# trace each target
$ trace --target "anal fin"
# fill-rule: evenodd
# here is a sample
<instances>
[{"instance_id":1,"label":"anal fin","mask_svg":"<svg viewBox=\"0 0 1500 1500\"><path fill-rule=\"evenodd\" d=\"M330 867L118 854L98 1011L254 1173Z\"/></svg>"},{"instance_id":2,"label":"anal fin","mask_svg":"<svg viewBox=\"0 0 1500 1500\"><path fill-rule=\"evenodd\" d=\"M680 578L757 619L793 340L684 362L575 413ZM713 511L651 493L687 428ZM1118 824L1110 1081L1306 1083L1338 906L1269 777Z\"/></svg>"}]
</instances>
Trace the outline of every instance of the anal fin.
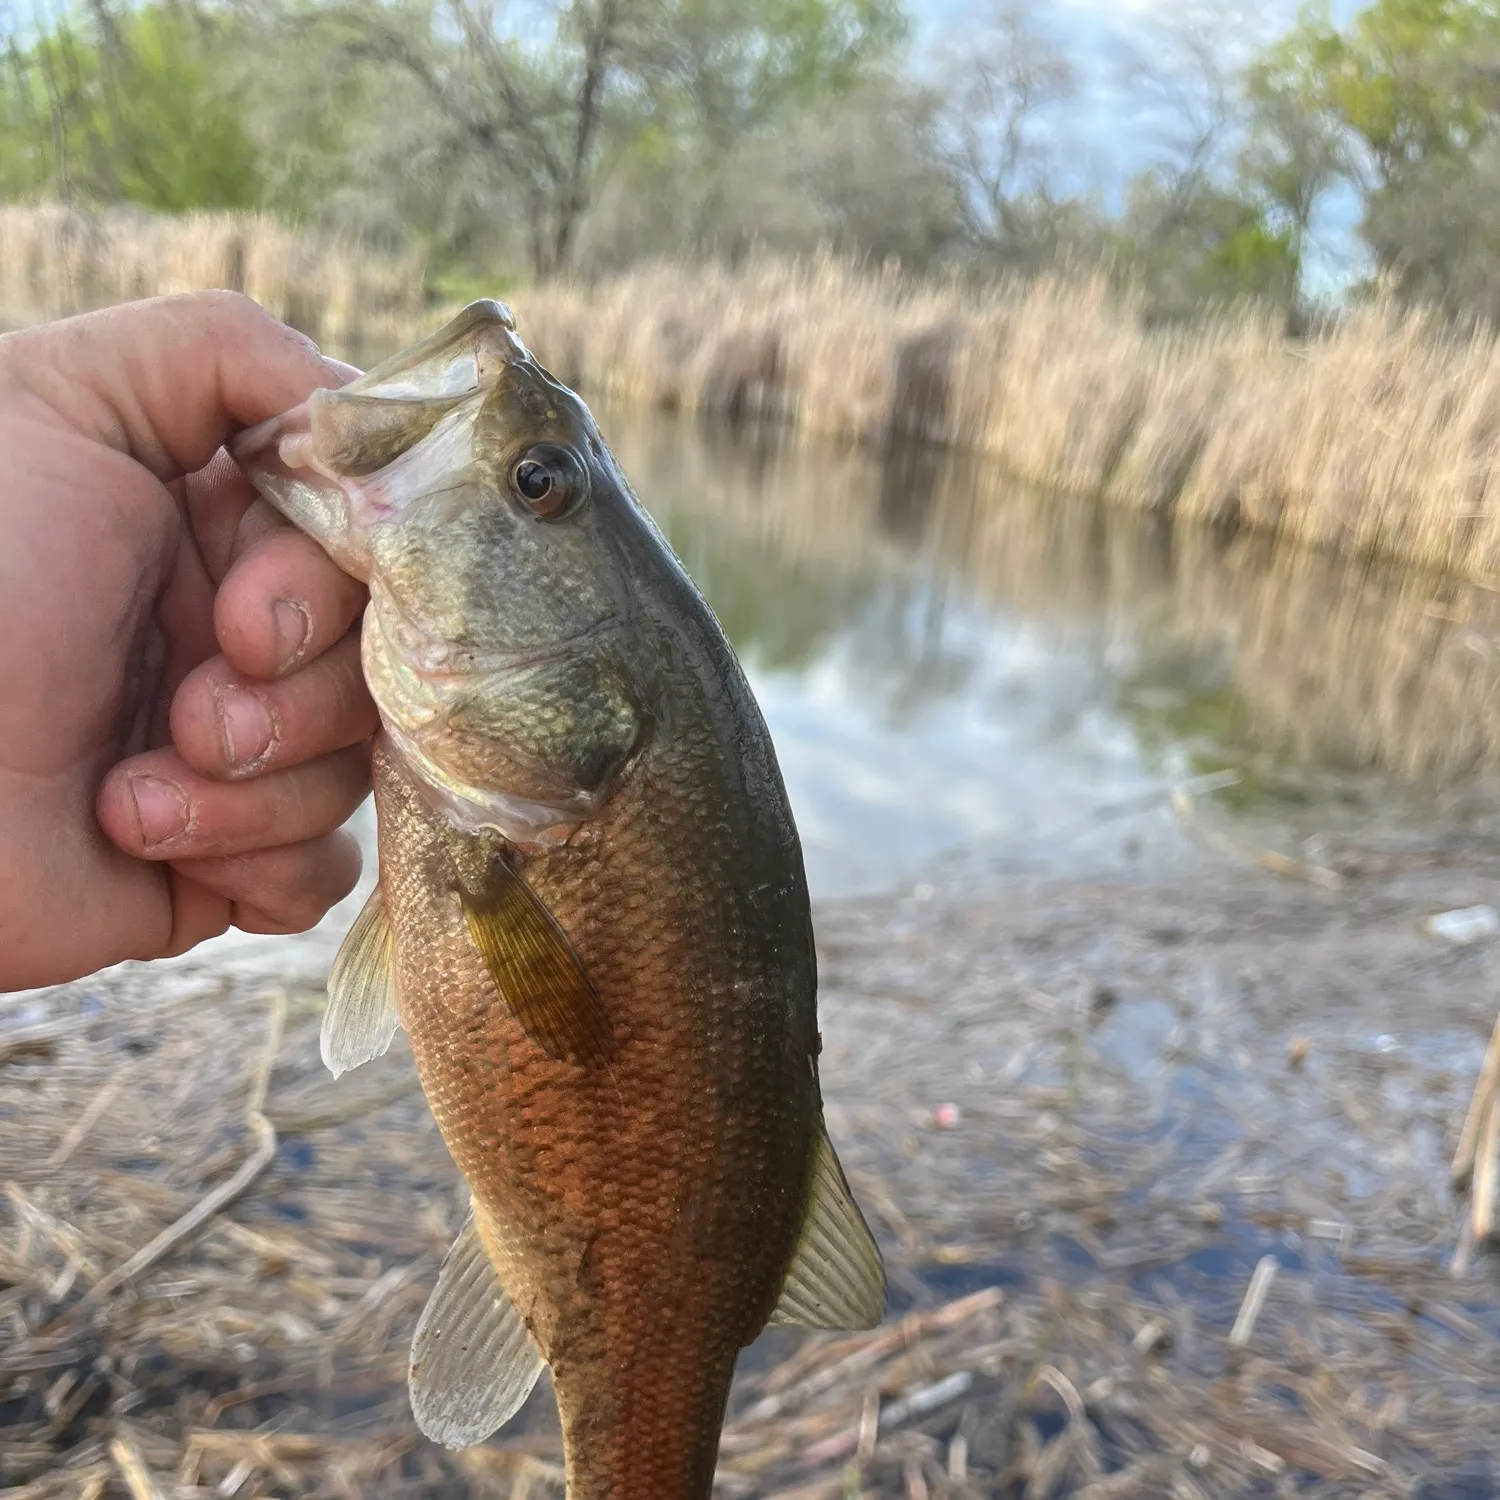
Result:
<instances>
[{"instance_id":1,"label":"anal fin","mask_svg":"<svg viewBox=\"0 0 1500 1500\"><path fill-rule=\"evenodd\" d=\"M483 891L459 890L467 927L504 1004L512 1011L527 1036L552 1058L584 1063L607 1062L614 1057L614 1036L609 1016L565 933L520 875L498 858L491 864Z\"/></svg>"},{"instance_id":2,"label":"anal fin","mask_svg":"<svg viewBox=\"0 0 1500 1500\"><path fill-rule=\"evenodd\" d=\"M408 1380L410 1401L418 1426L426 1436L450 1448L464 1448L487 1438L520 1409L541 1374L544 1362L486 1253L472 1210L443 1263L435 1287L421 1315L412 1341Z\"/></svg>"},{"instance_id":3,"label":"anal fin","mask_svg":"<svg viewBox=\"0 0 1500 1500\"><path fill-rule=\"evenodd\" d=\"M861 1330L876 1327L884 1316L886 1297L885 1277L881 1255L855 1201L822 1121L818 1125L808 1209L795 1254L770 1323L831 1330Z\"/></svg>"},{"instance_id":4,"label":"anal fin","mask_svg":"<svg viewBox=\"0 0 1500 1500\"><path fill-rule=\"evenodd\" d=\"M335 1077L387 1052L399 1024L395 987L394 941L378 883L349 931L334 961L328 983L328 1003L321 1026L320 1048L323 1061Z\"/></svg>"}]
</instances>

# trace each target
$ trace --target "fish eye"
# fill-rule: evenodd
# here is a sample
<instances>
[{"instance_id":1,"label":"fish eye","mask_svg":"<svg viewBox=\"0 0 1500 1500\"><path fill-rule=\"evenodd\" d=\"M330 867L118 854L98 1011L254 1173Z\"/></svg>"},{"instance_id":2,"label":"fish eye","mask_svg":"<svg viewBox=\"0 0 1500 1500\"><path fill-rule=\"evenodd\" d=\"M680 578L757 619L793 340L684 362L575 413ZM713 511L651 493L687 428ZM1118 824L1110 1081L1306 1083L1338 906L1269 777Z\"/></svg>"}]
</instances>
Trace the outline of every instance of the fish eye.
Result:
<instances>
[{"instance_id":1,"label":"fish eye","mask_svg":"<svg viewBox=\"0 0 1500 1500\"><path fill-rule=\"evenodd\" d=\"M527 449L515 463L511 472L511 484L516 496L538 518L554 518L571 508L587 490L587 474L582 462L571 449L556 444L539 444Z\"/></svg>"}]
</instances>

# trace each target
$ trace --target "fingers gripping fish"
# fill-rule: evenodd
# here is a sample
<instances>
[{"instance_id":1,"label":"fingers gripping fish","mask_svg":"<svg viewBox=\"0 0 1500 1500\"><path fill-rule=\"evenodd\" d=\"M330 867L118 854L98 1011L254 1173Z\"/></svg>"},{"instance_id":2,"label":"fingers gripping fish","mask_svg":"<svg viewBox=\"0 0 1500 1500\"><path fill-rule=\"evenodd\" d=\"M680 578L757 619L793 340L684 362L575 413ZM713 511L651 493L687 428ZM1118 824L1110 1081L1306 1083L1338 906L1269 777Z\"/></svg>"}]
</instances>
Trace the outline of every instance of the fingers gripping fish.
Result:
<instances>
[{"instance_id":1,"label":"fingers gripping fish","mask_svg":"<svg viewBox=\"0 0 1500 1500\"><path fill-rule=\"evenodd\" d=\"M455 1448L485 1439L521 1406L546 1362L553 1370L572 1500L701 1500L709 1495L735 1357L769 1320L827 1329L873 1327L885 1309L883 1266L824 1130L818 1072L815 956L801 849L767 728L720 626L624 479L583 403L534 361L501 304L478 302L410 351L242 436L235 451L263 495L371 590L362 636L363 667L383 719L373 758L381 880L335 960L321 1045L335 1075L379 1055L404 1026L431 1111L472 1195L472 1213L443 1266L412 1343L409 1394L421 1430Z\"/></svg>"}]
</instances>

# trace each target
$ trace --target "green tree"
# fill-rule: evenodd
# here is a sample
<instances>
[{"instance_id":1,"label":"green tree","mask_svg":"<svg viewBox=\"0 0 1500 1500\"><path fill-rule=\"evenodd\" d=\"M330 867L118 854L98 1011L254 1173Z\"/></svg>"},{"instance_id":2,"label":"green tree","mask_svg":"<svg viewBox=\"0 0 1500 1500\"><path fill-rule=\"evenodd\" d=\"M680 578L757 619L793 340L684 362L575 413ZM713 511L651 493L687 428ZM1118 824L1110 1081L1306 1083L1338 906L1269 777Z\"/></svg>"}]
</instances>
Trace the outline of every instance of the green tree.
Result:
<instances>
[{"instance_id":1,"label":"green tree","mask_svg":"<svg viewBox=\"0 0 1500 1500\"><path fill-rule=\"evenodd\" d=\"M1349 175L1349 151L1341 132L1294 78L1285 77L1265 60L1251 64L1246 81L1249 122L1248 137L1238 159L1239 190L1258 205L1267 228L1285 246L1290 295L1297 299L1303 292L1303 272L1318 206L1328 191Z\"/></svg>"},{"instance_id":2,"label":"green tree","mask_svg":"<svg viewBox=\"0 0 1500 1500\"><path fill-rule=\"evenodd\" d=\"M163 211L249 206L260 200L261 179L257 150L244 126L242 102L222 86L222 65L232 24L227 18L175 0L116 10L98 0L87 12L66 17L25 46L12 37L0 91L0 191L11 197L45 193L69 199L132 202Z\"/></svg>"},{"instance_id":3,"label":"green tree","mask_svg":"<svg viewBox=\"0 0 1500 1500\"><path fill-rule=\"evenodd\" d=\"M1264 52L1250 72L1260 161L1250 163L1258 186L1300 243L1318 196L1336 181L1352 184L1365 198L1362 233L1380 270L1410 295L1443 301L1454 307L1500 308L1500 243L1490 206L1497 188L1496 153L1500 138L1500 0L1377 0L1340 29L1325 5L1305 11L1291 32Z\"/></svg>"},{"instance_id":4,"label":"green tree","mask_svg":"<svg viewBox=\"0 0 1500 1500\"><path fill-rule=\"evenodd\" d=\"M1190 197L1183 199L1174 180L1149 172L1132 183L1120 227L1119 259L1133 278L1142 284L1154 316L1168 321L1199 313L1206 303L1224 304L1250 298L1290 312L1296 301L1297 258L1291 229L1269 225L1260 206L1240 191L1238 183L1224 187L1208 181L1199 183Z\"/></svg>"}]
</instances>

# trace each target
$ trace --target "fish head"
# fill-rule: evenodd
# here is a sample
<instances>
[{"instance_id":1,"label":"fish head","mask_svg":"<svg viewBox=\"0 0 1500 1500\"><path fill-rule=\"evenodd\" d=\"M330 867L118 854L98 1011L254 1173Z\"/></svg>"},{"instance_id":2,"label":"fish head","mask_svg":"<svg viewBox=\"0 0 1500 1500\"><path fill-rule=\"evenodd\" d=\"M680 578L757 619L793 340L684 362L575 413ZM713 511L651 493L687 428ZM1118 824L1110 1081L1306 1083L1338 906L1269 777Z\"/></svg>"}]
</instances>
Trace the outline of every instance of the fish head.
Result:
<instances>
[{"instance_id":1,"label":"fish head","mask_svg":"<svg viewBox=\"0 0 1500 1500\"><path fill-rule=\"evenodd\" d=\"M341 389L318 391L301 406L240 436L234 453L261 493L371 591L362 640L365 672L393 746L465 827L490 826L512 838L575 824L597 804L644 731L643 685L620 641L631 612L630 537L654 531L605 448L586 405L531 357L502 304L482 301L468 307L445 328Z\"/></svg>"}]
</instances>

